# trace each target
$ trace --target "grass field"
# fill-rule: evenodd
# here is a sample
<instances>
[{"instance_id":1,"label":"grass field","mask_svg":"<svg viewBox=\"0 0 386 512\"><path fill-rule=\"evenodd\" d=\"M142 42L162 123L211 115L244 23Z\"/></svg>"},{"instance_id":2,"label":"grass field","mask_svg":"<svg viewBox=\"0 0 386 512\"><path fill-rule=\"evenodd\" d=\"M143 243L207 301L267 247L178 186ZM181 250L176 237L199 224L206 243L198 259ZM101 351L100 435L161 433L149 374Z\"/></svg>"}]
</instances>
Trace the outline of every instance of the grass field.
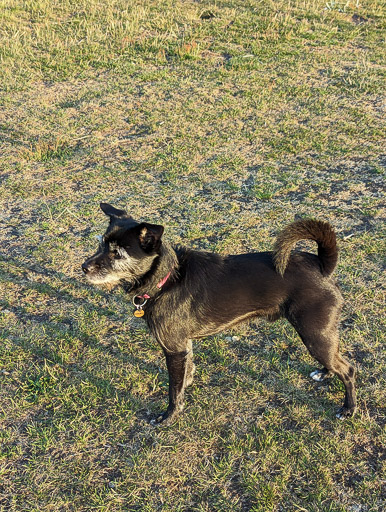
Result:
<instances>
[{"instance_id":1,"label":"grass field","mask_svg":"<svg viewBox=\"0 0 386 512\"><path fill-rule=\"evenodd\" d=\"M0 157L1 161L0 304L0 512L125 511L377 512L385 509L385 352L382 265L384 253L384 29L382 0L339 1L293 0L142 1L138 0L2 0L0 7ZM104 231L107 221L97 205L103 200L127 209L136 218L166 225L166 236L175 243L226 253L271 249L273 236L297 214L330 220L337 231L341 253L336 274L345 299L341 330L342 351L358 370L358 414L344 423L334 417L343 400L343 385L335 378L321 385L308 378L315 364L287 322L257 322L205 339L195 345L196 379L187 392L185 412L175 425L163 429L150 426L147 420L166 405L168 379L162 353L141 320L134 320L130 304L122 291L109 292L86 285L79 265L96 247L95 235Z\"/></svg>"}]
</instances>

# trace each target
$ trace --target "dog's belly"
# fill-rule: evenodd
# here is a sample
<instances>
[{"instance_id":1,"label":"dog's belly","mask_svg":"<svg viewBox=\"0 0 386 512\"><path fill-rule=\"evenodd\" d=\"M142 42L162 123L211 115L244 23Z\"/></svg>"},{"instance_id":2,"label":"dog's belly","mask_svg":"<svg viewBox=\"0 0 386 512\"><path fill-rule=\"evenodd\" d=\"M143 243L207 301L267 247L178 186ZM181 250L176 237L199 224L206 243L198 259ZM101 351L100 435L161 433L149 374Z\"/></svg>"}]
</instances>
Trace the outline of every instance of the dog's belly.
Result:
<instances>
[{"instance_id":1,"label":"dog's belly","mask_svg":"<svg viewBox=\"0 0 386 512\"><path fill-rule=\"evenodd\" d=\"M232 318L230 315L228 319L223 318L218 320L217 322L212 320L205 325L201 326L201 328L199 332L192 336L193 339L212 335L231 328L236 325L247 321L257 317L264 317L270 320L274 320L279 318L282 316L279 307L276 308L257 310L250 312L233 316Z\"/></svg>"}]
</instances>

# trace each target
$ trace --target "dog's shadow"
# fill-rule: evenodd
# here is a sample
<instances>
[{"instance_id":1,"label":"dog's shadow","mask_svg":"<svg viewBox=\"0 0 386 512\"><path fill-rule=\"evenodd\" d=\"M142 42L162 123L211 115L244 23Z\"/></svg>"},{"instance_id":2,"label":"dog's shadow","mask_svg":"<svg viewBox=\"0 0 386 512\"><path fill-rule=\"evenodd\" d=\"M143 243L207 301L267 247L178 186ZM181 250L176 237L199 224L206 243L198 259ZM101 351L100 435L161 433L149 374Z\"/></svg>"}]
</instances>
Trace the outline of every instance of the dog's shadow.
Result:
<instances>
[{"instance_id":1,"label":"dog's shadow","mask_svg":"<svg viewBox=\"0 0 386 512\"><path fill-rule=\"evenodd\" d=\"M140 407L137 415L143 419L147 419L146 397L141 401L137 394L133 394L128 390L119 389L111 383L111 378L98 376L92 369L87 368L82 360L66 362L60 347L55 347L55 340L74 337L78 339L82 345L100 353L101 358L113 358L120 364L139 368L151 376L160 375L160 366L157 361L144 360L140 352L153 349L146 334L148 330L143 320L136 329L127 319L131 317L130 304L124 294L113 294L82 282L77 280L57 271L50 271L12 259L7 258L6 264L0 266L0 279L17 285L20 294L26 297L40 295L51 303L49 308L36 310L28 299L20 301L0 299L0 309L7 314L11 313L16 322L11 322L15 326L4 329L4 336L8 344L21 348L31 354L31 364L26 366L20 377L22 384L34 378L38 381L44 373L47 365L59 365L73 377L73 381L87 381L110 396L115 396L122 400L139 403ZM93 328L88 329L84 319L79 319L78 308L84 309L90 317L97 315L111 321L114 312L113 323L118 323L116 311L125 316L125 335L128 343L138 345L137 355L131 351L119 350L115 339L109 339L110 331L103 341ZM51 305L55 301L65 303L65 314L56 312L61 308ZM44 333L43 340L51 334L52 340L42 343L37 333ZM159 351L159 363L163 365L163 356ZM55 284L49 283L50 279L55 280ZM154 341L154 351L158 350ZM0 261L5 262L4 258L0 256Z\"/></svg>"},{"instance_id":2,"label":"dog's shadow","mask_svg":"<svg viewBox=\"0 0 386 512\"><path fill-rule=\"evenodd\" d=\"M271 325L264 327L265 320L261 319L249 325L247 336L236 336L236 341L227 333L213 336L204 340L203 349L198 343L194 348L197 371L193 385L200 385L200 365L206 365L204 386L212 388L211 394L225 400L239 400L242 408L243 399L239 398L245 393L248 404L248 416L250 416L251 396L256 396L256 406L252 406L258 417L265 408L281 408L291 417L291 406L303 406L309 409L310 416L321 419L334 419L340 404L340 394L344 393L344 387L335 376L322 382L315 382L310 376L310 372L321 366L309 356L301 341L290 333L291 326L275 329L272 334L266 334ZM211 349L211 343L216 342L220 339L221 349L228 350L231 356L223 361L216 355L216 349ZM336 400L327 396L330 391L338 392L339 396ZM284 349L276 348L274 341L283 341ZM186 394L186 403L191 403L189 387ZM286 319L281 319L276 322L286 323ZM286 338L286 334L290 335L290 340Z\"/></svg>"}]
</instances>

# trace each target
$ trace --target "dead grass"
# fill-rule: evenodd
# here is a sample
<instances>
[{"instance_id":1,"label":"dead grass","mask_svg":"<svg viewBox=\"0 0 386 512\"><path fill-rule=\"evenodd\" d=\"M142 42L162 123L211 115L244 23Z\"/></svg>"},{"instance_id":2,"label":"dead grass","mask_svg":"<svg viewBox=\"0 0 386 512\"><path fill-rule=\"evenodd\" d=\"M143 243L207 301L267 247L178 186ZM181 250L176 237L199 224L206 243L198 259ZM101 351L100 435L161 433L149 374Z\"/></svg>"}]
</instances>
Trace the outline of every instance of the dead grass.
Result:
<instances>
[{"instance_id":1,"label":"dead grass","mask_svg":"<svg viewBox=\"0 0 386 512\"><path fill-rule=\"evenodd\" d=\"M0 511L238 511L377 512L384 509L385 386L383 261L384 237L383 7L381 2L269 1L170 2L5 0L0 15L0 70L3 88L0 102L1 181L0 284L0 440ZM246 326L196 343L197 378L187 394L187 409L175 426L156 430L148 424L149 416L165 406L168 378L161 353L141 321L134 321L125 294L91 289L83 281L78 268L106 224L97 206L102 199L127 208L135 217L164 223L169 240L204 249L231 252L271 249L273 235L297 214L331 220L337 231L341 250L337 276L346 300L341 329L343 350L358 369L359 412L355 418L342 423L334 419L344 391L337 379L319 386L307 377L314 363L286 322Z\"/></svg>"}]
</instances>

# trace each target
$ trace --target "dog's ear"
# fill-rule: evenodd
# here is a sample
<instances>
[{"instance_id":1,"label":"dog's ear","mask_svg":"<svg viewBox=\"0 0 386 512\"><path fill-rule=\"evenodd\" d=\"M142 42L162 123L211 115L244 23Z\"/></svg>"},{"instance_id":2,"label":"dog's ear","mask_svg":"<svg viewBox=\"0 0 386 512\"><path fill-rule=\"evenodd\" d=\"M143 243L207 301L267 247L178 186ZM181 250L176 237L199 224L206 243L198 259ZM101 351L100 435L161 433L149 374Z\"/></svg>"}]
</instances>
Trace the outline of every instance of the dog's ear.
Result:
<instances>
[{"instance_id":1,"label":"dog's ear","mask_svg":"<svg viewBox=\"0 0 386 512\"><path fill-rule=\"evenodd\" d=\"M157 250L161 244L161 238L165 228L161 225L155 225L147 223L141 223L138 227L140 245L144 251L149 252Z\"/></svg>"},{"instance_id":2,"label":"dog's ear","mask_svg":"<svg viewBox=\"0 0 386 512\"><path fill-rule=\"evenodd\" d=\"M113 217L120 218L124 217L128 217L128 216L125 210L120 210L107 203L100 203L100 207L105 214L112 218Z\"/></svg>"}]
</instances>

